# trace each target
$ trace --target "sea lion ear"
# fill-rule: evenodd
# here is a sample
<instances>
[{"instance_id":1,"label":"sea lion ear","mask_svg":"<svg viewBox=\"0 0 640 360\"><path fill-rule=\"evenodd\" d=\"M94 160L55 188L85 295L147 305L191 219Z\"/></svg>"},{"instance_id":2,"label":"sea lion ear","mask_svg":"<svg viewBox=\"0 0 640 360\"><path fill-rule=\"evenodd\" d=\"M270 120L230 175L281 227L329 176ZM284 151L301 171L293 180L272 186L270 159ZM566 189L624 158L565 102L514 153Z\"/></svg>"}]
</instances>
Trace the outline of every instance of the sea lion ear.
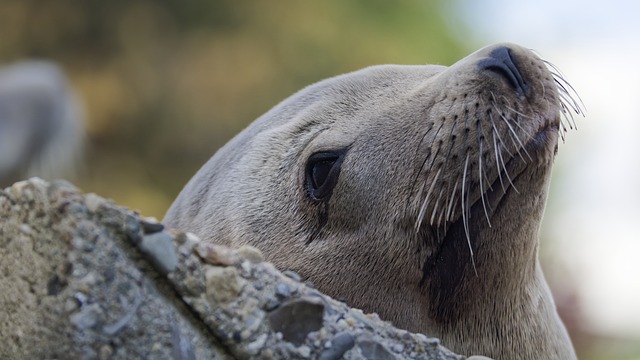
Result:
<instances>
[{"instance_id":1,"label":"sea lion ear","mask_svg":"<svg viewBox=\"0 0 640 360\"><path fill-rule=\"evenodd\" d=\"M318 152L311 155L308 160L305 169L305 186L309 197L315 201L325 201L330 198L339 176L342 163L347 149L341 149L334 151L328 151Z\"/></svg>"}]
</instances>

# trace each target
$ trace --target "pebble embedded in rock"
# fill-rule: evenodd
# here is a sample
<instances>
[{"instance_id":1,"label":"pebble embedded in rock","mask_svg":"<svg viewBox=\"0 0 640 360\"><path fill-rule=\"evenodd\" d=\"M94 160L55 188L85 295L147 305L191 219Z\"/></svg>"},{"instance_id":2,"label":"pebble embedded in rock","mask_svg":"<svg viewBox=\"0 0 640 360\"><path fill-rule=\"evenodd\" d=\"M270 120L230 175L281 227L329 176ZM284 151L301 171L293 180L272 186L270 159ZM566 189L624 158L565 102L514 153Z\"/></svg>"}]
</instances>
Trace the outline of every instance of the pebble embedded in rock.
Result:
<instances>
[{"instance_id":1,"label":"pebble embedded in rock","mask_svg":"<svg viewBox=\"0 0 640 360\"><path fill-rule=\"evenodd\" d=\"M396 344L392 345L392 350L397 353L402 353L404 350L404 345L400 344Z\"/></svg>"},{"instance_id":2,"label":"pebble embedded in rock","mask_svg":"<svg viewBox=\"0 0 640 360\"><path fill-rule=\"evenodd\" d=\"M25 180L26 181L20 181L13 184L9 189L9 193L13 198L14 199L19 199L21 198L23 194L23 190L29 182Z\"/></svg>"},{"instance_id":3,"label":"pebble embedded in rock","mask_svg":"<svg viewBox=\"0 0 640 360\"><path fill-rule=\"evenodd\" d=\"M98 209L106 200L98 195L94 193L90 193L85 195L85 204L90 211L95 213Z\"/></svg>"},{"instance_id":4,"label":"pebble embedded in rock","mask_svg":"<svg viewBox=\"0 0 640 360\"><path fill-rule=\"evenodd\" d=\"M260 334L254 341L250 343L245 346L245 349L249 355L256 355L261 351L265 344L268 338L267 334Z\"/></svg>"},{"instance_id":5,"label":"pebble embedded in rock","mask_svg":"<svg viewBox=\"0 0 640 360\"><path fill-rule=\"evenodd\" d=\"M275 298L270 298L264 306L264 309L268 311L272 311L281 305L281 301Z\"/></svg>"},{"instance_id":6,"label":"pebble embedded in rock","mask_svg":"<svg viewBox=\"0 0 640 360\"><path fill-rule=\"evenodd\" d=\"M99 304L91 304L83 307L77 312L70 315L70 322L74 325L79 329L84 330L92 327L96 325L100 316L101 312Z\"/></svg>"},{"instance_id":7,"label":"pebble embedded in rock","mask_svg":"<svg viewBox=\"0 0 640 360\"><path fill-rule=\"evenodd\" d=\"M137 217L129 214L126 217L124 227L129 240L134 244L138 245L142 238L141 233L141 225Z\"/></svg>"},{"instance_id":8,"label":"pebble embedded in rock","mask_svg":"<svg viewBox=\"0 0 640 360\"><path fill-rule=\"evenodd\" d=\"M341 359L346 352L353 348L355 344L355 340L352 334L345 331L337 334L331 339L330 346L324 350L322 352L319 357L319 360L336 360Z\"/></svg>"},{"instance_id":9,"label":"pebble embedded in rock","mask_svg":"<svg viewBox=\"0 0 640 360\"><path fill-rule=\"evenodd\" d=\"M318 299L306 297L289 301L283 304L269 314L269 321L273 330L282 334L284 340L298 346L304 343L309 333L318 330L322 327L324 311L324 304Z\"/></svg>"},{"instance_id":10,"label":"pebble embedded in rock","mask_svg":"<svg viewBox=\"0 0 640 360\"><path fill-rule=\"evenodd\" d=\"M241 292L244 280L239 277L238 270L234 267L218 267L210 266L205 273L205 282L207 298L215 303L226 303L237 297Z\"/></svg>"},{"instance_id":11,"label":"pebble embedded in rock","mask_svg":"<svg viewBox=\"0 0 640 360\"><path fill-rule=\"evenodd\" d=\"M300 282L301 280L301 276L297 273L293 271L289 270L285 270L287 271L283 271L283 275L284 275L294 280L295 281Z\"/></svg>"},{"instance_id":12,"label":"pebble embedded in rock","mask_svg":"<svg viewBox=\"0 0 640 360\"><path fill-rule=\"evenodd\" d=\"M147 217L149 218L140 218L140 224L144 233L147 234L151 234L159 232L163 230L164 230L164 225L159 222L154 218Z\"/></svg>"},{"instance_id":13,"label":"pebble embedded in rock","mask_svg":"<svg viewBox=\"0 0 640 360\"><path fill-rule=\"evenodd\" d=\"M291 288L285 283L281 282L276 285L276 287L275 292L277 297L281 299L283 299L288 298L291 294Z\"/></svg>"},{"instance_id":14,"label":"pebble embedded in rock","mask_svg":"<svg viewBox=\"0 0 640 360\"><path fill-rule=\"evenodd\" d=\"M159 272L166 274L175 270L178 260L175 247L174 246L172 236L165 232L160 232L144 236L142 240L138 246L142 252L149 256Z\"/></svg>"},{"instance_id":15,"label":"pebble embedded in rock","mask_svg":"<svg viewBox=\"0 0 640 360\"><path fill-rule=\"evenodd\" d=\"M110 346L106 344L100 346L98 353L99 359L102 360L110 359L113 354L113 348Z\"/></svg>"},{"instance_id":16,"label":"pebble embedded in rock","mask_svg":"<svg viewBox=\"0 0 640 360\"><path fill-rule=\"evenodd\" d=\"M194 248L194 250L199 257L209 264L216 265L229 266L234 264L240 262L240 257L229 248L222 246L206 243L198 243Z\"/></svg>"},{"instance_id":17,"label":"pebble embedded in rock","mask_svg":"<svg viewBox=\"0 0 640 360\"><path fill-rule=\"evenodd\" d=\"M244 245L237 249L237 253L251 262L251 263L256 264L260 263L264 261L264 258L262 252L258 249L252 246L246 245Z\"/></svg>"},{"instance_id":18,"label":"pebble embedded in rock","mask_svg":"<svg viewBox=\"0 0 640 360\"><path fill-rule=\"evenodd\" d=\"M372 340L363 340L358 342L358 346L362 355L367 359L392 360L396 360L397 358L394 354L389 351L385 346L379 343Z\"/></svg>"},{"instance_id":19,"label":"pebble embedded in rock","mask_svg":"<svg viewBox=\"0 0 640 360\"><path fill-rule=\"evenodd\" d=\"M304 345L298 348L298 352L301 357L305 358L309 358L309 357L311 354L311 350L308 346Z\"/></svg>"}]
</instances>

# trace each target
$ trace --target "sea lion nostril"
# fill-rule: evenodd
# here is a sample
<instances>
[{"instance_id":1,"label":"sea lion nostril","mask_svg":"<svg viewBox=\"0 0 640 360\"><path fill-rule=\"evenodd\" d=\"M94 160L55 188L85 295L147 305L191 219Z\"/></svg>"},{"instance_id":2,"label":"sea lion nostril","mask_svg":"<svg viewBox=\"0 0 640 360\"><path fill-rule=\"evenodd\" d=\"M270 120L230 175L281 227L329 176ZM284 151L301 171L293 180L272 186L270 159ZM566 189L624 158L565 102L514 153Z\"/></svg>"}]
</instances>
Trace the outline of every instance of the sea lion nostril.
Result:
<instances>
[{"instance_id":1,"label":"sea lion nostril","mask_svg":"<svg viewBox=\"0 0 640 360\"><path fill-rule=\"evenodd\" d=\"M483 59L478 62L478 67L482 70L487 70L505 78L514 89L519 96L525 96L527 90L527 86L516 64L509 48L505 47L499 47L490 52L489 57Z\"/></svg>"}]
</instances>

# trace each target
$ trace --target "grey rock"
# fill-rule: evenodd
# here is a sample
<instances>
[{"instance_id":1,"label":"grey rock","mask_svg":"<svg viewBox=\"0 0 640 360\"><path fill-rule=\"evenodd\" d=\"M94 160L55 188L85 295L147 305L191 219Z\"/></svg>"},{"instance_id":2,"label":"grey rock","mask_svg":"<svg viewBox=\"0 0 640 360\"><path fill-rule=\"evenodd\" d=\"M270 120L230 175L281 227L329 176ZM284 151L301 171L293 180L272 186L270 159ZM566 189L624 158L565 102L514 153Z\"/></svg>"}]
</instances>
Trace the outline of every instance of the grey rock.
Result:
<instances>
[{"instance_id":1,"label":"grey rock","mask_svg":"<svg viewBox=\"0 0 640 360\"><path fill-rule=\"evenodd\" d=\"M296 281L300 278L297 274L284 275L252 249L236 250L210 244L205 246L195 235L172 230L144 234L139 215L95 195L89 212L85 197L71 186L48 186L46 182L29 180L0 193L0 274L0 308L13 310L0 313L0 358L100 358L249 359L253 358L278 359L320 358L325 359L359 359L368 356L393 359L392 349L397 358L459 360L464 359L440 346L437 340L396 329L373 314L364 314ZM168 275L158 277L158 271Z\"/></svg>"},{"instance_id":2,"label":"grey rock","mask_svg":"<svg viewBox=\"0 0 640 360\"><path fill-rule=\"evenodd\" d=\"M341 359L346 352L353 348L355 344L355 340L353 335L348 332L339 333L331 339L331 346L328 348L322 351L319 357L320 360L336 360Z\"/></svg>"},{"instance_id":3,"label":"grey rock","mask_svg":"<svg viewBox=\"0 0 640 360\"><path fill-rule=\"evenodd\" d=\"M175 247L173 243L173 237L165 232L159 232L153 234L145 235L139 245L140 250L149 256L159 272L166 274L175 270L178 260Z\"/></svg>"},{"instance_id":4,"label":"grey rock","mask_svg":"<svg viewBox=\"0 0 640 360\"><path fill-rule=\"evenodd\" d=\"M160 223L156 220L151 218L142 218L139 222L144 233L145 234L151 234L159 232L163 230L164 230L164 225Z\"/></svg>"},{"instance_id":5,"label":"grey rock","mask_svg":"<svg viewBox=\"0 0 640 360\"><path fill-rule=\"evenodd\" d=\"M291 288L285 283L281 282L276 285L276 295L280 298L284 299L288 298L291 294Z\"/></svg>"},{"instance_id":6,"label":"grey rock","mask_svg":"<svg viewBox=\"0 0 640 360\"><path fill-rule=\"evenodd\" d=\"M388 350L385 346L378 342L371 340L363 340L358 342L358 346L360 350L362 355L367 359L390 360L395 360L399 358Z\"/></svg>"},{"instance_id":7,"label":"grey rock","mask_svg":"<svg viewBox=\"0 0 640 360\"><path fill-rule=\"evenodd\" d=\"M310 332L320 330L323 320L324 304L317 299L309 297L289 301L283 304L268 315L269 321L273 330L282 334L284 340L292 343L297 346L302 345Z\"/></svg>"},{"instance_id":8,"label":"grey rock","mask_svg":"<svg viewBox=\"0 0 640 360\"><path fill-rule=\"evenodd\" d=\"M285 270L287 271L283 271L283 275L284 275L294 280L295 281L299 282L302 280L300 275L299 274L295 272L290 270Z\"/></svg>"},{"instance_id":9,"label":"grey rock","mask_svg":"<svg viewBox=\"0 0 640 360\"><path fill-rule=\"evenodd\" d=\"M78 329L83 330L88 329L93 327L97 324L102 312L100 308L99 304L90 304L92 305L87 305L81 308L78 312L74 313L70 316L70 322L78 328Z\"/></svg>"}]
</instances>

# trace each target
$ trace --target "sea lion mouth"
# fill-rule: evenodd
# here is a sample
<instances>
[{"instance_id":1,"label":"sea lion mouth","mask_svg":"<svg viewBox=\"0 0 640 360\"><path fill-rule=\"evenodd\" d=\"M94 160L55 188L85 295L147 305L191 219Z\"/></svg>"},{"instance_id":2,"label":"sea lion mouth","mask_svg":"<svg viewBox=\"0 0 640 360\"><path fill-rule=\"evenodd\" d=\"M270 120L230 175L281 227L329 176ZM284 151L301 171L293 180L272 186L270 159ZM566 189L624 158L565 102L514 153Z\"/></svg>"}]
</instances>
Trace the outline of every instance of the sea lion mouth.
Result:
<instances>
[{"instance_id":1,"label":"sea lion mouth","mask_svg":"<svg viewBox=\"0 0 640 360\"><path fill-rule=\"evenodd\" d=\"M550 139L555 134L556 139L560 127L556 124L544 125L539 131L537 131L521 150L520 154L525 154L521 156L516 155L507 161L503 169L495 180L480 197L470 207L482 207L482 197L486 198L484 207L488 207L487 211L491 211L491 213L485 214L488 222L490 216L502 205L502 201L507 193L512 190L518 193L519 191L515 185L519 177L535 159L532 157L553 157L557 151L557 140ZM553 141L552 148L547 142ZM550 154L551 150L554 154Z\"/></svg>"},{"instance_id":2,"label":"sea lion mouth","mask_svg":"<svg viewBox=\"0 0 640 360\"><path fill-rule=\"evenodd\" d=\"M498 212L512 192L520 193L516 185L519 179L529 167L549 165L537 163L538 160L553 157L557 151L557 140L560 126L556 123L546 123L528 140L517 154L514 154L507 160L496 178L474 202L470 204L468 210L462 214L454 221L432 228L431 236L438 240L439 245L435 253L431 254L423 264L423 275L420 283L421 287L429 277L435 280L435 287L441 290L447 289L446 294L462 279L464 266L459 264L471 263L475 272L474 253L477 247L478 239L474 235L480 232L481 227L492 227L491 220L494 213Z\"/></svg>"}]
</instances>

